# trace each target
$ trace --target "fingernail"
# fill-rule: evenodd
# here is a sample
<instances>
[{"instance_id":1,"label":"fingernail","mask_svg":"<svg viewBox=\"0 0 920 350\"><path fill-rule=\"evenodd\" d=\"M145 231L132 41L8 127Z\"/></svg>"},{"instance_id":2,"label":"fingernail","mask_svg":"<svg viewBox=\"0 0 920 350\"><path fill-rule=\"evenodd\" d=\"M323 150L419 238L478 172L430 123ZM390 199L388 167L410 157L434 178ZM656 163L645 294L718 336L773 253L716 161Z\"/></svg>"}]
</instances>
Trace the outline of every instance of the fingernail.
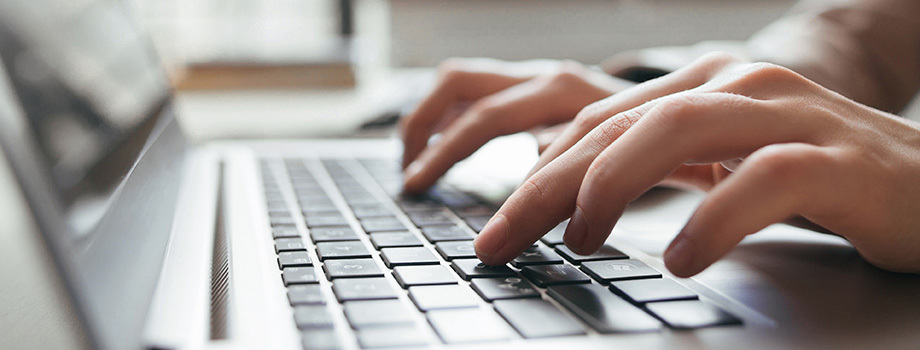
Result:
<instances>
[{"instance_id":1,"label":"fingernail","mask_svg":"<svg viewBox=\"0 0 920 350\"><path fill-rule=\"evenodd\" d=\"M404 177L404 185L409 185L415 182L415 178L419 175L424 167L424 163L419 160L415 160L406 168L403 175Z\"/></svg>"},{"instance_id":2,"label":"fingernail","mask_svg":"<svg viewBox=\"0 0 920 350\"><path fill-rule=\"evenodd\" d=\"M694 250L685 234L682 230L672 242L667 250L666 250L664 259L666 267L674 274L682 277L686 277L688 271L693 269Z\"/></svg>"},{"instance_id":3,"label":"fingernail","mask_svg":"<svg viewBox=\"0 0 920 350\"><path fill-rule=\"evenodd\" d=\"M582 251L583 246L587 233L587 224L584 216L580 209L576 207L575 211L571 217L564 234L563 239L566 245L572 250L577 252Z\"/></svg>"},{"instance_id":4,"label":"fingernail","mask_svg":"<svg viewBox=\"0 0 920 350\"><path fill-rule=\"evenodd\" d=\"M485 262L491 262L491 258L497 255L506 243L506 239L510 229L504 215L499 214L489 221L474 241L474 245L475 251L478 257Z\"/></svg>"}]
</instances>

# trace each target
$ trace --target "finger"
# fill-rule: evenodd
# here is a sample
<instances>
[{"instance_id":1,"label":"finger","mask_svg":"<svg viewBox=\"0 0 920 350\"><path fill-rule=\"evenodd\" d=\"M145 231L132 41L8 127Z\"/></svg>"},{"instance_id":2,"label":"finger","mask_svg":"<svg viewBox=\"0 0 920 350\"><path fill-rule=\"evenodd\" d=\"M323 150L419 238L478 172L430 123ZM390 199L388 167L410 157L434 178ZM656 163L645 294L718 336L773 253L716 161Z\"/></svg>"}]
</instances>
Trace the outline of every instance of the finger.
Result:
<instances>
[{"instance_id":1,"label":"finger","mask_svg":"<svg viewBox=\"0 0 920 350\"><path fill-rule=\"evenodd\" d=\"M608 92L597 89L589 89L590 93L581 94L563 100L552 98L559 95L559 82L553 77L541 77L511 87L484 98L472 106L451 125L444 130L438 142L424 150L406 169L404 191L408 193L420 192L431 186L457 162L467 157L493 138L530 129L540 125L552 125L570 119L580 108L596 99L606 96Z\"/></svg>"},{"instance_id":2,"label":"finger","mask_svg":"<svg viewBox=\"0 0 920 350\"><path fill-rule=\"evenodd\" d=\"M823 186L831 176L833 157L828 148L799 143L769 145L755 152L742 164L737 172L715 188L701 204L687 224L671 243L665 254L665 264L672 273L680 277L688 277L698 273L726 254L746 236L761 230L771 224L780 222L804 210L818 198L825 196L827 186Z\"/></svg>"},{"instance_id":3,"label":"finger","mask_svg":"<svg viewBox=\"0 0 920 350\"><path fill-rule=\"evenodd\" d=\"M731 172L718 163L697 165L683 165L663 179L657 185L665 186L688 190L692 190L708 192L714 186L731 173Z\"/></svg>"},{"instance_id":4,"label":"finger","mask_svg":"<svg viewBox=\"0 0 920 350\"><path fill-rule=\"evenodd\" d=\"M458 102L474 100L487 96L527 80L529 76L516 76L501 74L502 64L495 63L483 66L479 61L472 62L455 60L442 65L439 81L433 90L419 105L416 110L401 120L401 129L404 146L403 163L404 168L410 164L426 146L434 128L449 109Z\"/></svg>"},{"instance_id":5,"label":"finger","mask_svg":"<svg viewBox=\"0 0 920 350\"><path fill-rule=\"evenodd\" d=\"M545 150L552 142L568 125L568 123L564 123L542 128L537 128L540 130L534 130L530 132L534 137L537 143L537 148L538 154L544 152Z\"/></svg>"},{"instance_id":6,"label":"finger","mask_svg":"<svg viewBox=\"0 0 920 350\"><path fill-rule=\"evenodd\" d=\"M802 125L801 118L785 118L783 114L774 112L774 105L735 94L686 92L658 100L653 108L647 110L636 124L602 151L593 161L580 187L575 210L564 237L567 246L577 253L588 254L598 249L607 237L628 203L686 163L709 163L742 157L768 144L810 140L808 131L815 127ZM605 122L588 134L585 139L607 139L603 126L609 122Z\"/></svg>"},{"instance_id":7,"label":"finger","mask_svg":"<svg viewBox=\"0 0 920 350\"><path fill-rule=\"evenodd\" d=\"M604 125L605 133L610 141L603 141L599 138L586 139L527 179L506 201L476 239L475 246L477 255L483 262L491 264L501 264L511 260L561 221L571 216L580 184L592 161L609 143L598 142L611 142L637 121L638 112L653 107L651 102L635 109L615 116Z\"/></svg>"},{"instance_id":8,"label":"finger","mask_svg":"<svg viewBox=\"0 0 920 350\"><path fill-rule=\"evenodd\" d=\"M705 83L718 72L728 66L739 62L736 58L722 54L715 54L705 56L685 67L663 77L643 83L593 104L587 107L579 113L574 122L543 152L535 165L528 175L528 177L570 148L603 121L617 113L631 109L654 99L697 87Z\"/></svg>"}]
</instances>

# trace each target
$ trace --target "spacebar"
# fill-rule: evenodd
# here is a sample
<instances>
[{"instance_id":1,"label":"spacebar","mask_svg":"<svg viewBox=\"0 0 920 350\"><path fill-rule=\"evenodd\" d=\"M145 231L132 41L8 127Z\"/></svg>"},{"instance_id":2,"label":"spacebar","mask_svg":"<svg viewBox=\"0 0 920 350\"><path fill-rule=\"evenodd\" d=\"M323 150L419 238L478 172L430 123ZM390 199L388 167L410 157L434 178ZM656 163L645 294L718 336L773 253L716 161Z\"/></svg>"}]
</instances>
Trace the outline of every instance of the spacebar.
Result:
<instances>
[{"instance_id":1,"label":"spacebar","mask_svg":"<svg viewBox=\"0 0 920 350\"><path fill-rule=\"evenodd\" d=\"M552 286L547 289L548 294L586 323L600 333L637 332L657 331L662 328L661 322L628 302L622 299L603 287L592 283L593 284L581 284Z\"/></svg>"}]
</instances>

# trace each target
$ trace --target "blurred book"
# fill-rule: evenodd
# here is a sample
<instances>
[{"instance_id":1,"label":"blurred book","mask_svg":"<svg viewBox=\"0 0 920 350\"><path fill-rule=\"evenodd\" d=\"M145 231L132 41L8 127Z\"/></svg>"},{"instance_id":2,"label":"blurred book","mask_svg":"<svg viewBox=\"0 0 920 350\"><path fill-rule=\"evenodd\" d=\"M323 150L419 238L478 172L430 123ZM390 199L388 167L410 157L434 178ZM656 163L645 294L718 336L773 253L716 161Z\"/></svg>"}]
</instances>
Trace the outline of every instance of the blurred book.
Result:
<instances>
[{"instance_id":1,"label":"blurred book","mask_svg":"<svg viewBox=\"0 0 920 350\"><path fill-rule=\"evenodd\" d=\"M321 49L306 50L297 56L262 51L255 55L217 55L213 57L199 57L185 61L182 66L173 70L171 78L176 89L181 90L263 89L310 88L350 88L355 86L355 76L348 42L344 41Z\"/></svg>"},{"instance_id":2,"label":"blurred book","mask_svg":"<svg viewBox=\"0 0 920 350\"><path fill-rule=\"evenodd\" d=\"M247 0L136 0L141 16L152 28L159 53L168 67L174 85L178 90L233 89L340 88L349 88L355 85L352 55L352 42L348 34L342 31L343 7L335 0L297 0L275 1Z\"/></svg>"}]
</instances>

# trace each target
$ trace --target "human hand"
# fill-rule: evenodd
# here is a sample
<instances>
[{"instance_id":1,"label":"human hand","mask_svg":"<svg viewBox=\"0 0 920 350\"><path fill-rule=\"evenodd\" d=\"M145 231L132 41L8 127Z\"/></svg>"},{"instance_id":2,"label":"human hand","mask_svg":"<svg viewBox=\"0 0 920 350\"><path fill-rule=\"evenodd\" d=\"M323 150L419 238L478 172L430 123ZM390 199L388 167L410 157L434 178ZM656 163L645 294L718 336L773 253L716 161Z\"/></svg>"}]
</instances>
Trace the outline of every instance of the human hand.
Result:
<instances>
[{"instance_id":1,"label":"human hand","mask_svg":"<svg viewBox=\"0 0 920 350\"><path fill-rule=\"evenodd\" d=\"M540 61L508 62L485 59L451 59L439 65L437 85L429 96L424 99L413 113L402 119L401 126L404 145L403 166L405 173L404 192L416 193L427 189L455 163L469 156L492 138L527 130L539 126L548 126L570 120L585 106L626 88L633 84L574 62L544 60ZM432 145L428 145L429 137L440 132L442 137Z\"/></svg>"},{"instance_id":2,"label":"human hand","mask_svg":"<svg viewBox=\"0 0 920 350\"><path fill-rule=\"evenodd\" d=\"M510 197L474 242L477 254L485 264L502 264L512 259L559 222L572 216L563 240L575 253L590 254L603 244L628 202L663 180L711 190L665 253L665 265L678 277L692 276L722 257L744 237L797 214L848 239L866 260L881 268L903 272L920 272L920 145L920 125L862 105L818 85L785 68L763 63L746 63L721 53L707 56L667 76L638 85L586 107L542 155L531 176Z\"/></svg>"}]
</instances>

